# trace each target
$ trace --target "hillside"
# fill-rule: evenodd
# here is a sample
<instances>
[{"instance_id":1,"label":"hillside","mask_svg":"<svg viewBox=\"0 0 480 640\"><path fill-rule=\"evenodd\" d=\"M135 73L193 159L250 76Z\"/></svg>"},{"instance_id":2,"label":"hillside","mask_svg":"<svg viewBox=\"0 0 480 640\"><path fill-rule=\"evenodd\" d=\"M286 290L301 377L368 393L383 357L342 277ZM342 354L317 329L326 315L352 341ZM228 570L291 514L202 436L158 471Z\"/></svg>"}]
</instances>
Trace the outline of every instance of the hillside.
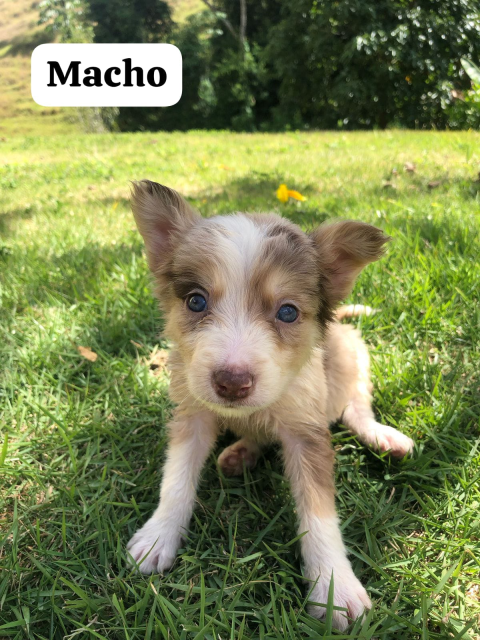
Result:
<instances>
[{"instance_id":1,"label":"hillside","mask_svg":"<svg viewBox=\"0 0 480 640\"><path fill-rule=\"evenodd\" d=\"M32 101L30 89L30 54L37 45L51 41L51 37L38 23L38 3L31 0L0 0L0 136L5 136L22 134L27 135L46 135L72 132L77 129L74 110L68 109L55 109L41 107Z\"/></svg>"},{"instance_id":2,"label":"hillside","mask_svg":"<svg viewBox=\"0 0 480 640\"><path fill-rule=\"evenodd\" d=\"M38 1L26 0L0 0L0 137L15 135L50 135L76 132L79 128L75 109L63 108L46 108L38 105L31 99L30 84L30 54L36 46L52 40L51 35L47 33L43 27L38 25ZM174 19L180 23L202 6L201 0L171 0Z\"/></svg>"}]
</instances>

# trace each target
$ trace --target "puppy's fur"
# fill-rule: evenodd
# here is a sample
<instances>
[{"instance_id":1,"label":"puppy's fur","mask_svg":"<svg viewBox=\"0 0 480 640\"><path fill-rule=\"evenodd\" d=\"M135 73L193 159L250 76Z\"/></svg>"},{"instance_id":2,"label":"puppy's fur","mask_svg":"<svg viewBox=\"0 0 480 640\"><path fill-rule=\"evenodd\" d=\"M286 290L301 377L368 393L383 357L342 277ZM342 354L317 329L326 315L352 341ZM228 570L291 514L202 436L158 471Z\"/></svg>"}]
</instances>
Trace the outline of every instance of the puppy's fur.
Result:
<instances>
[{"instance_id":1,"label":"puppy's fur","mask_svg":"<svg viewBox=\"0 0 480 640\"><path fill-rule=\"evenodd\" d=\"M156 292L166 315L166 335L175 343L170 359L171 395L177 406L169 428L170 439L158 509L129 542L128 551L143 573L162 572L171 566L192 513L199 473L220 432L227 427L239 435L240 440L221 453L219 463L225 475L241 474L244 464L253 468L262 445L272 441L280 443L297 508L302 549L306 576L314 585L310 600L326 604L332 572L334 579L334 603L347 611L334 611L334 625L343 630L371 604L367 593L353 573L344 548L335 509L332 453L328 424L339 419L361 440L376 449L401 457L410 452L414 443L395 429L376 422L371 407L371 389L368 352L357 330L336 320L340 317L350 317L369 308L344 307L336 311L338 304L349 292L362 268L381 257L388 237L375 227L352 220L322 226L308 236L291 222L274 215L232 215L202 219L174 190L146 180L133 185L132 209L145 243L148 262L156 283ZM280 306L290 304L300 312L297 321L288 324L276 317ZM186 304L194 294L204 296L208 307L200 312L191 311ZM238 398L224 393L230 384L238 390ZM314 605L311 612L321 618L326 609Z\"/></svg>"}]
</instances>

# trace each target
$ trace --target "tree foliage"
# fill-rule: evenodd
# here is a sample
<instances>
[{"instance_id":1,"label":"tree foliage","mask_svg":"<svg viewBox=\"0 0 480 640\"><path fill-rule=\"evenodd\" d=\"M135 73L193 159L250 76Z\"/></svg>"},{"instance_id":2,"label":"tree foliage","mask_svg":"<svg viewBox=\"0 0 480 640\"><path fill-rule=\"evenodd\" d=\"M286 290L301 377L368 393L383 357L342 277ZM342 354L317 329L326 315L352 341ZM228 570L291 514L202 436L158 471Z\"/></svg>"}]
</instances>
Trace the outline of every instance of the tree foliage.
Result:
<instances>
[{"instance_id":1,"label":"tree foliage","mask_svg":"<svg viewBox=\"0 0 480 640\"><path fill-rule=\"evenodd\" d=\"M282 19L270 33L267 53L281 82L280 103L282 110L314 126L334 126L338 123L350 127L384 127L392 123L409 127L445 127L448 123L448 108L452 87L465 88L468 84L460 62L462 56L478 57L480 53L480 16L478 2L469 0L379 0L371 3L360 0L282 0Z\"/></svg>"},{"instance_id":2,"label":"tree foliage","mask_svg":"<svg viewBox=\"0 0 480 640\"><path fill-rule=\"evenodd\" d=\"M59 35L62 42L82 42L91 40L92 34L91 26L85 18L85 5L84 0L42 0L39 5L39 24L45 24L48 31L52 31Z\"/></svg>"},{"instance_id":3,"label":"tree foliage","mask_svg":"<svg viewBox=\"0 0 480 640\"><path fill-rule=\"evenodd\" d=\"M94 42L109 43L160 42L170 34L173 25L170 7L164 0L85 0L87 7L87 15L93 24Z\"/></svg>"},{"instance_id":4,"label":"tree foliage","mask_svg":"<svg viewBox=\"0 0 480 640\"><path fill-rule=\"evenodd\" d=\"M245 130L264 130L294 128L383 128L390 126L417 128L459 128L480 125L479 109L471 109L467 92L470 81L461 64L461 59L480 60L480 6L477 0L243 0L204 0L205 10L193 15L183 25L174 25L167 2L158 0L45 0L52 5L83 4L95 42L174 42L182 51L184 70L183 95L179 104L167 109L121 109L116 123L122 129L148 129L229 128Z\"/></svg>"},{"instance_id":5,"label":"tree foliage","mask_svg":"<svg viewBox=\"0 0 480 640\"><path fill-rule=\"evenodd\" d=\"M476 116L480 122L480 67L478 66L470 60L462 59L461 62L464 69L471 81L471 90L467 91L463 98L471 115Z\"/></svg>"}]
</instances>

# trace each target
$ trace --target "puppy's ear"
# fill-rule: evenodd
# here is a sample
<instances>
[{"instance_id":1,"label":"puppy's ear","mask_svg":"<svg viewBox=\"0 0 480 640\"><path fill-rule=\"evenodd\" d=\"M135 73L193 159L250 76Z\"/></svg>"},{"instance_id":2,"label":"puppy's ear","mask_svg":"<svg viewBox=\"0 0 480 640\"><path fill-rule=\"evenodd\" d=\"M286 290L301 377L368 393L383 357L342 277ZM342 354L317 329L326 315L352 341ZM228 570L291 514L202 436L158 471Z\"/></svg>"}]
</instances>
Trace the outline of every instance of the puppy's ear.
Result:
<instances>
[{"instance_id":1,"label":"puppy's ear","mask_svg":"<svg viewBox=\"0 0 480 640\"><path fill-rule=\"evenodd\" d=\"M177 192L157 183L147 180L132 183L131 206L138 229L145 242L148 264L153 273L157 273L169 258L172 249L177 239L198 221L200 217Z\"/></svg>"},{"instance_id":2,"label":"puppy's ear","mask_svg":"<svg viewBox=\"0 0 480 640\"><path fill-rule=\"evenodd\" d=\"M391 239L379 229L371 225L355 221L341 221L333 223L322 225L310 235L316 245L319 262L324 283L325 292L329 305L335 306L349 294L353 286L355 279L363 268L369 263L377 260L384 254L384 245Z\"/></svg>"}]
</instances>

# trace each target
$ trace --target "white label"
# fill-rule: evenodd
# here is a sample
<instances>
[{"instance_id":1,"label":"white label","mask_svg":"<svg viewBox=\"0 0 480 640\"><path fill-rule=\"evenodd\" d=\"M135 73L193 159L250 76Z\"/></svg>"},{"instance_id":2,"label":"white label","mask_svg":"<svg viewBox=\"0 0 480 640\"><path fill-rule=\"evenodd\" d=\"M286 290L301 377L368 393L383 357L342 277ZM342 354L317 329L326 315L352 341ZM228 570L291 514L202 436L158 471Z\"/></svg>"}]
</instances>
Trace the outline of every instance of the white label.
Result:
<instances>
[{"instance_id":1,"label":"white label","mask_svg":"<svg viewBox=\"0 0 480 640\"><path fill-rule=\"evenodd\" d=\"M71 107L146 106L161 107L172 106L180 100L182 93L182 54L176 46L169 44L139 44L45 44L37 46L32 54L31 65L31 85L32 97L37 104L48 107Z\"/></svg>"}]
</instances>

